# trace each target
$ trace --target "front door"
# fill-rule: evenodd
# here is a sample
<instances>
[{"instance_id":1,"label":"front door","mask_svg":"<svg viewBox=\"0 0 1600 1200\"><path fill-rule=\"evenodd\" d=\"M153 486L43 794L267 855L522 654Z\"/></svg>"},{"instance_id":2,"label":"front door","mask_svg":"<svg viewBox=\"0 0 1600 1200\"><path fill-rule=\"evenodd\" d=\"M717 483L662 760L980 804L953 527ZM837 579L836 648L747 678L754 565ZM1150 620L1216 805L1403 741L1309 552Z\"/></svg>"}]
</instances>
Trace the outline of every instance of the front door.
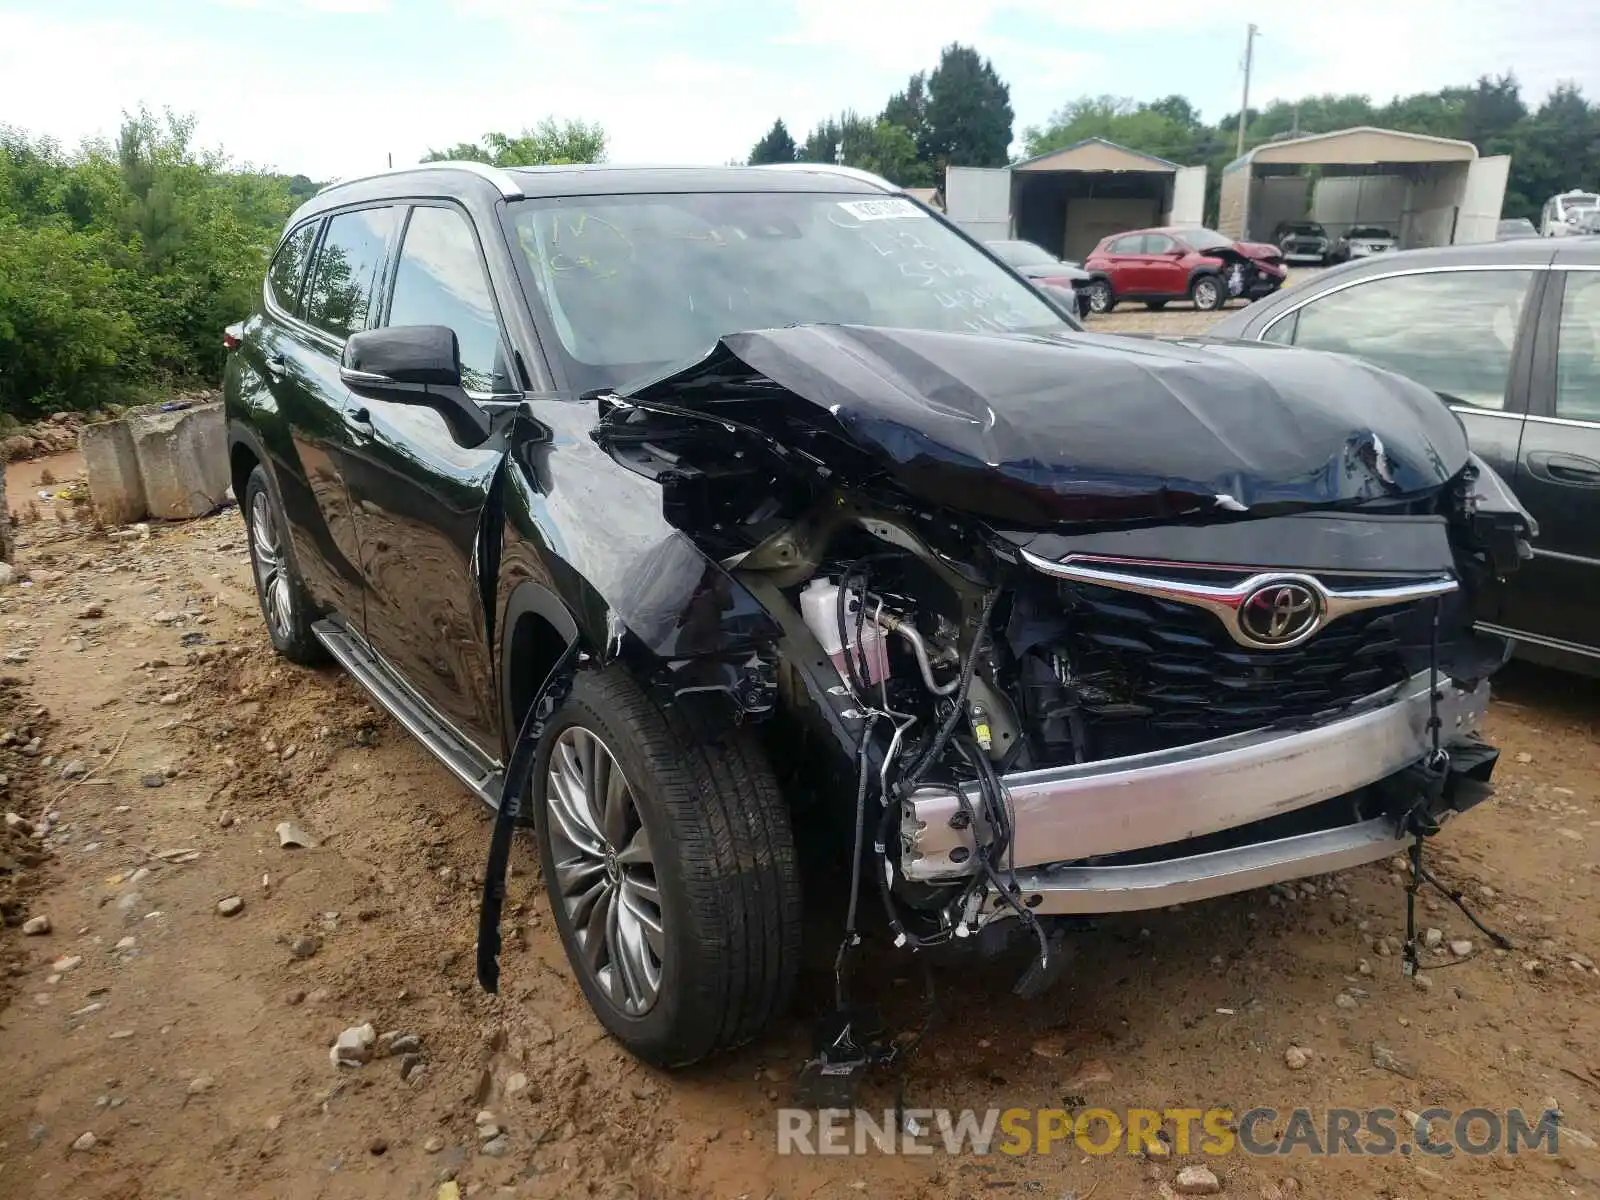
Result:
<instances>
[{"instance_id":1,"label":"front door","mask_svg":"<svg viewBox=\"0 0 1600 1200\"><path fill-rule=\"evenodd\" d=\"M488 757L499 758L501 741L485 601L478 581L495 550L483 525L485 505L499 475L503 446L498 436L477 447L461 446L437 411L363 395L351 413L359 433L346 475L361 540L366 586L366 635L370 644L434 710ZM508 370L501 328L472 224L464 212L450 205L417 205L406 222L384 325L444 325L456 331L465 388L489 403L522 398Z\"/></svg>"},{"instance_id":2,"label":"front door","mask_svg":"<svg viewBox=\"0 0 1600 1200\"><path fill-rule=\"evenodd\" d=\"M1504 624L1536 641L1543 639L1600 653L1600 467L1600 271L1553 271L1535 355L1533 403L1522 442L1512 489L1541 526L1532 561L1522 566Z\"/></svg>"},{"instance_id":3,"label":"front door","mask_svg":"<svg viewBox=\"0 0 1600 1200\"><path fill-rule=\"evenodd\" d=\"M1182 252L1177 242L1167 234L1145 234L1141 269L1141 291L1153 295L1175 297L1184 295L1187 290L1187 271L1181 264Z\"/></svg>"}]
</instances>

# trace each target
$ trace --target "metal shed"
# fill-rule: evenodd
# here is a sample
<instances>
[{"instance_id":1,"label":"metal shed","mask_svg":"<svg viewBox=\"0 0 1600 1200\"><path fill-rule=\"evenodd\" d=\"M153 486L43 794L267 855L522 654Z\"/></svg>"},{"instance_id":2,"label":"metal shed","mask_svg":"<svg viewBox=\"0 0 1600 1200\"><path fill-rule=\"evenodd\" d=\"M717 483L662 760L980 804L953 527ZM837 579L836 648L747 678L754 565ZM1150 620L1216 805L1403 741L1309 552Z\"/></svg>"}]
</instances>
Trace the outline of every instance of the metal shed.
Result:
<instances>
[{"instance_id":1,"label":"metal shed","mask_svg":"<svg viewBox=\"0 0 1600 1200\"><path fill-rule=\"evenodd\" d=\"M1200 224L1203 213L1206 167L1185 167L1096 137L1002 168L949 168L946 173L945 196L947 214L976 237L988 239L1018 238L1033 242L1064 258L1082 260L1104 236L1130 229L1169 224Z\"/></svg>"},{"instance_id":2,"label":"metal shed","mask_svg":"<svg viewBox=\"0 0 1600 1200\"><path fill-rule=\"evenodd\" d=\"M1261 144L1223 169L1217 230L1240 240L1266 241L1280 221L1310 218L1321 223L1334 238L1356 224L1388 227L1404 248L1494 241L1509 170L1508 156L1481 157L1471 142L1371 127L1356 128Z\"/></svg>"}]
</instances>

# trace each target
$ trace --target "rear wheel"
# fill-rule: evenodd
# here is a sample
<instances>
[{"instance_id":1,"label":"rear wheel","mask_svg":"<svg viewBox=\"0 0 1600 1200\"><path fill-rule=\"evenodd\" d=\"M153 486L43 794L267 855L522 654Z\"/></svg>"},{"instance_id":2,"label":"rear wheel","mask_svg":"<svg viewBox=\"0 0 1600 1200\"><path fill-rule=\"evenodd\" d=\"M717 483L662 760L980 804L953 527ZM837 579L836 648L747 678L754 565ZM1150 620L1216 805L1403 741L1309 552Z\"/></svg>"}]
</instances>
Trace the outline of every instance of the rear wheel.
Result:
<instances>
[{"instance_id":1,"label":"rear wheel","mask_svg":"<svg viewBox=\"0 0 1600 1200\"><path fill-rule=\"evenodd\" d=\"M1110 313L1116 307L1116 299L1108 280L1102 279L1095 279L1089 285L1087 289L1088 300L1090 311L1097 314Z\"/></svg>"},{"instance_id":2,"label":"rear wheel","mask_svg":"<svg viewBox=\"0 0 1600 1200\"><path fill-rule=\"evenodd\" d=\"M272 493L263 467L256 465L248 477L241 505L249 535L249 548L259 602L273 646L285 659L305 665L317 665L328 661L327 651L311 631L311 609L288 546L286 522Z\"/></svg>"},{"instance_id":3,"label":"rear wheel","mask_svg":"<svg viewBox=\"0 0 1600 1200\"><path fill-rule=\"evenodd\" d=\"M1190 289L1190 297L1196 309L1202 311L1216 311L1222 307L1227 297L1226 288L1219 276L1211 275L1202 275L1194 280Z\"/></svg>"},{"instance_id":4,"label":"rear wheel","mask_svg":"<svg viewBox=\"0 0 1600 1200\"><path fill-rule=\"evenodd\" d=\"M620 666L580 673L566 702L549 723L533 767L532 810L545 880L560 937L587 1000L604 1027L639 1058L664 1067L684 1066L755 1037L787 1003L799 962L801 903L797 862L788 815L769 764L748 730L736 729L711 738L691 731L682 714L658 707Z\"/></svg>"}]
</instances>

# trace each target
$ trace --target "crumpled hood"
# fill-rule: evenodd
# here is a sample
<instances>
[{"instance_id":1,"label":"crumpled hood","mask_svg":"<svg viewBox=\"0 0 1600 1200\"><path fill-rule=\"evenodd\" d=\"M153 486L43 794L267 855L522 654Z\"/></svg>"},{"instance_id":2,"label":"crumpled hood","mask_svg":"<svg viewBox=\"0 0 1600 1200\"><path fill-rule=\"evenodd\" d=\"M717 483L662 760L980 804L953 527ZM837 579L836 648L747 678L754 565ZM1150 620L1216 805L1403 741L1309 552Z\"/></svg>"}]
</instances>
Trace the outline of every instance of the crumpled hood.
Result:
<instances>
[{"instance_id":1,"label":"crumpled hood","mask_svg":"<svg viewBox=\"0 0 1600 1200\"><path fill-rule=\"evenodd\" d=\"M1149 340L1122 336L962 334L815 324L729 335L701 362L632 391L633 398L704 410L737 392L770 393L773 383L807 403L795 406L774 395L740 414L781 442L792 431L796 406L822 425L830 422L909 492L925 501L998 521L1041 527L1084 521L1122 521L1247 512L1263 515L1432 491L1454 477L1467 462L1468 442L1458 419L1429 389L1349 357L1254 343Z\"/></svg>"}]
</instances>

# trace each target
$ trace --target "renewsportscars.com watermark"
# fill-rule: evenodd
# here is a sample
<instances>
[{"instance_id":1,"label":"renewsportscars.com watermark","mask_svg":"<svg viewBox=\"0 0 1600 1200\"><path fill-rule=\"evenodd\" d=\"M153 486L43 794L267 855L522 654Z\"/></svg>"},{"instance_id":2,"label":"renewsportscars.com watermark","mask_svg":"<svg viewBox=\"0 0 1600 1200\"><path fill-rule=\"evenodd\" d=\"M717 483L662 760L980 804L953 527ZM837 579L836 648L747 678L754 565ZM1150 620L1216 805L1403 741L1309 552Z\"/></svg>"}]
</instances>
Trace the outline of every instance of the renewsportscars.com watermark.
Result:
<instances>
[{"instance_id":1,"label":"renewsportscars.com watermark","mask_svg":"<svg viewBox=\"0 0 1600 1200\"><path fill-rule=\"evenodd\" d=\"M1537 1150L1553 1156L1559 1152L1558 1114L1548 1109L1532 1120L1519 1108L1500 1111L1483 1108L1406 1110L1331 1108L1319 1115L1300 1107L1287 1112L1260 1106L1238 1114L1225 1108L1113 1109L1021 1108L977 1110L907 1109L899 1122L894 1111L778 1109L777 1152L781 1155L945 1154L986 1156L996 1153L1017 1156L1071 1151L1092 1155L1130 1154L1287 1155L1426 1156L1516 1154Z\"/></svg>"}]
</instances>

